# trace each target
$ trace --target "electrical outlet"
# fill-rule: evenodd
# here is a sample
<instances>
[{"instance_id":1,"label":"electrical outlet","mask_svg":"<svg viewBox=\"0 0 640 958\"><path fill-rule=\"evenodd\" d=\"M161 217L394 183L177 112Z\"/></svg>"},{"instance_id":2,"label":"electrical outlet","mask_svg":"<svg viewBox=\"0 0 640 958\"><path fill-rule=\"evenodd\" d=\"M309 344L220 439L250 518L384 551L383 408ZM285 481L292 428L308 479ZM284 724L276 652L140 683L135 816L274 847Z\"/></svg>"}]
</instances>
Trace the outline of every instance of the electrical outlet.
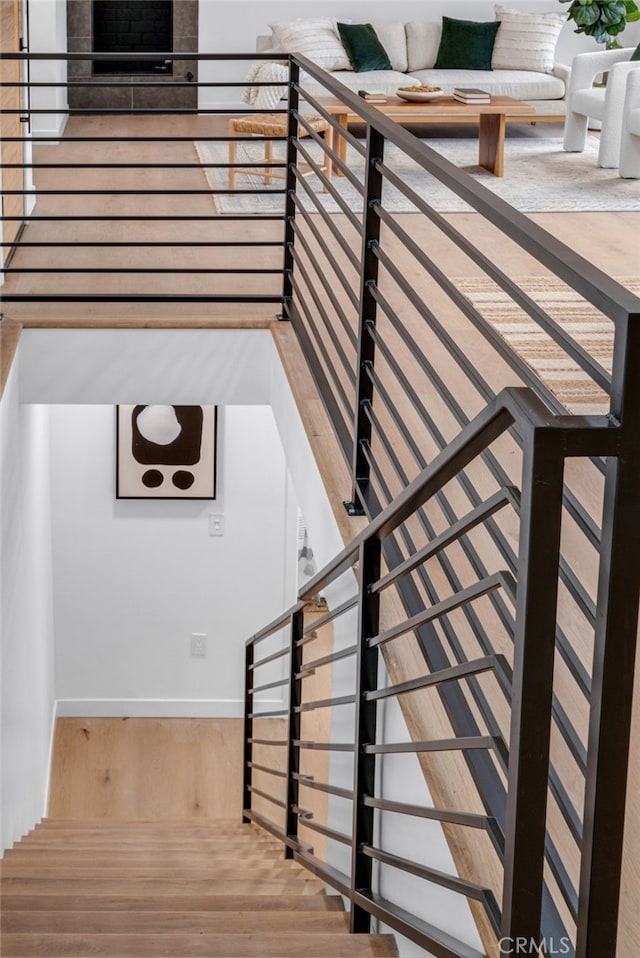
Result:
<instances>
[{"instance_id":1,"label":"electrical outlet","mask_svg":"<svg viewBox=\"0 0 640 958\"><path fill-rule=\"evenodd\" d=\"M223 536L225 531L224 526L224 514L217 514L209 513L209 536Z\"/></svg>"},{"instance_id":2,"label":"electrical outlet","mask_svg":"<svg viewBox=\"0 0 640 958\"><path fill-rule=\"evenodd\" d=\"M202 657L206 656L207 648L207 633L191 633L190 650L190 654L194 657Z\"/></svg>"}]
</instances>

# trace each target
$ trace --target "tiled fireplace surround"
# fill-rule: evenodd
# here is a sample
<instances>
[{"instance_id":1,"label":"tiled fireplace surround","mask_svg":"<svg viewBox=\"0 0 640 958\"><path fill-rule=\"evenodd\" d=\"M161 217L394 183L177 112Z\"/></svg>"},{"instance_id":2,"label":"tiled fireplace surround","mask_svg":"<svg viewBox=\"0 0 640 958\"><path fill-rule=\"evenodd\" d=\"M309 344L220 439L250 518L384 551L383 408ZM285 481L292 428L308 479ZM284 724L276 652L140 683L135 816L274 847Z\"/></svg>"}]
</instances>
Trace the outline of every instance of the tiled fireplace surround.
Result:
<instances>
[{"instance_id":1,"label":"tiled fireplace surround","mask_svg":"<svg viewBox=\"0 0 640 958\"><path fill-rule=\"evenodd\" d=\"M190 88L171 86L177 81L184 81L188 72L197 80L198 66L195 60L177 59L173 56L173 75L92 76L92 65L90 60L70 61L68 67L69 80L76 79L86 80L90 83L102 81L123 81L122 87L94 87L90 85L77 89L69 89L69 109L113 108L118 109L141 108L195 108L197 104L197 87ZM173 53L193 52L198 50L198 0L173 0ZM69 52L90 52L92 48L92 0L67 0L67 44ZM163 88L139 86L135 84L151 80L162 82Z\"/></svg>"}]
</instances>

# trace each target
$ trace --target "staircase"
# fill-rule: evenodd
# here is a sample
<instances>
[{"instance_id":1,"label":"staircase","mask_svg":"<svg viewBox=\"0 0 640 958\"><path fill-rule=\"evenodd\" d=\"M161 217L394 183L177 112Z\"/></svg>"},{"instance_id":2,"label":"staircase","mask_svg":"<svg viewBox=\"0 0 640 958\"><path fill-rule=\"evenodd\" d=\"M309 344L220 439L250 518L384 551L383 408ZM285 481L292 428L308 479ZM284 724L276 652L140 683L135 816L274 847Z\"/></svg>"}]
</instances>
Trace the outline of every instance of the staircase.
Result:
<instances>
[{"instance_id":1,"label":"staircase","mask_svg":"<svg viewBox=\"0 0 640 958\"><path fill-rule=\"evenodd\" d=\"M79 821L46 819L4 855L2 866L2 903L0 949L3 958L18 956L116 956L120 958L139 956L197 956L305 958L397 955L392 935L350 934L341 898L327 895L321 882L295 862L284 859L282 845L255 826L229 821Z\"/></svg>"}]
</instances>

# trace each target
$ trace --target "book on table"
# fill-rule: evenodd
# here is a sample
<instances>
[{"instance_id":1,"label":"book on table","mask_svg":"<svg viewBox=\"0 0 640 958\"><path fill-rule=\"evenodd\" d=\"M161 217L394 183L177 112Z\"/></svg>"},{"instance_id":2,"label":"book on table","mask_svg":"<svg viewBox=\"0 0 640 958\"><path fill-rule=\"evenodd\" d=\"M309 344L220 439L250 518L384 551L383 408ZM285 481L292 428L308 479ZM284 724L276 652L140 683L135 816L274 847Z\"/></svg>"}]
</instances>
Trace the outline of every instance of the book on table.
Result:
<instances>
[{"instance_id":1,"label":"book on table","mask_svg":"<svg viewBox=\"0 0 640 958\"><path fill-rule=\"evenodd\" d=\"M383 91L372 90L374 91L359 90L358 95L370 103L386 103L388 99L387 94Z\"/></svg>"},{"instance_id":2,"label":"book on table","mask_svg":"<svg viewBox=\"0 0 640 958\"><path fill-rule=\"evenodd\" d=\"M490 98L490 92L477 88L455 87L452 93L471 98Z\"/></svg>"}]
</instances>

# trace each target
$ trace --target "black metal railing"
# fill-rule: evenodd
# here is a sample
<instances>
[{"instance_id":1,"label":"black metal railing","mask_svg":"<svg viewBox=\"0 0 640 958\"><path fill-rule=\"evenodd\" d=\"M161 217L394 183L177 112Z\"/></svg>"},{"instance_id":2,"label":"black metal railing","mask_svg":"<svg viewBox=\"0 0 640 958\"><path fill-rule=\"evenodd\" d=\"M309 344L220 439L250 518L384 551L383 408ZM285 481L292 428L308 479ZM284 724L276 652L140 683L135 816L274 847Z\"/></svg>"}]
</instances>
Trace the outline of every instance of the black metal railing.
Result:
<instances>
[{"instance_id":1,"label":"black metal railing","mask_svg":"<svg viewBox=\"0 0 640 958\"><path fill-rule=\"evenodd\" d=\"M7 311L26 303L163 304L176 310L214 311L229 303L239 313L288 319L301 345L353 478L345 503L349 512L376 521L467 434L480 411L492 408L505 386L527 386L554 418L538 429L537 436L591 437L551 485L560 491L560 542L549 548L549 563L557 569L557 604L553 621L555 665L539 695L550 698L550 760L544 776L547 815L542 862L526 887L537 889L526 917L511 892L524 867L519 846L529 817L513 822L525 799L514 787L514 722L529 725L514 662L536 610L521 604L534 570L522 553L534 496L530 418L514 414L496 442L486 444L448 479L382 538L384 570L369 580L367 616L382 595L397 594L420 648L434 687L454 741L484 743L480 748L456 748L483 814L424 807L418 816L483 828L506 871L501 927L530 932L540 894L537 937L567 937L579 958L613 958L615 950L640 569L635 493L638 481L638 297L302 56L283 56L283 99L265 111L284 122L278 134L238 134L230 124L256 107L227 106L130 108L43 106L42 92L90 88L108 93L112 83L79 77L32 83L27 72L41 60L79 66L87 54L0 54L0 67L21 59L27 68L19 80L3 73L1 87L19 98L0 111L3 143L36 151L19 162L0 154L4 188L3 302ZM254 717L248 711L246 760L259 779L246 785L245 809L273 798L287 817L286 837L297 823L338 846L352 840L345 832L311 818L298 802L300 789L347 801L353 788L310 779L301 771L300 753L320 753L301 737L302 717L319 710L302 699L309 608L307 592L292 618L296 641L290 673L261 684L293 690L287 704L261 720L280 723L287 763L270 777L286 783L286 792L275 797L261 779L271 762L252 759ZM564 391L506 337L465 283L471 277L519 312L544 348L554 348L568 380L578 382L587 400ZM611 368L521 278L540 275L601 313L611 339ZM364 908L359 889L385 851L368 844L351 884L330 862L320 867L354 903L356 924L387 914L372 892ZM218 73L170 86L232 95L246 84L224 73L236 61L269 59L269 55L180 54ZM355 747L365 803L354 832L368 827L382 800L369 788L377 753L366 751L375 742L332 743L331 756ZM362 668L358 718L371 732L375 703L386 701L367 671L374 659L351 641ZM317 669L349 660L348 646L317 657ZM48 116L70 119L63 134L37 132ZM434 187L474 215L451 216ZM541 797L537 792L530 825L539 840ZM259 666L274 669L286 652L275 648ZM496 924L496 907L478 892L486 907L487 928ZM264 144L286 147L286 155L264 158ZM436 781L427 749L420 753L428 780ZM127 163L117 151L131 143L139 154ZM231 161L230 144L246 147L247 155ZM232 170L255 181L228 183ZM150 93L169 84L141 81ZM375 565L375 546L360 558ZM271 80L252 83L257 91L274 86ZM400 687L426 676L398 677ZM14 173L35 181L9 184ZM265 174L285 174L284 187ZM325 121L320 133L308 115ZM434 942L448 937L429 929ZM410 689L398 693L404 708ZM203 145L195 162L193 141Z\"/></svg>"},{"instance_id":2,"label":"black metal railing","mask_svg":"<svg viewBox=\"0 0 640 958\"><path fill-rule=\"evenodd\" d=\"M453 957L480 953L377 893L372 862L408 873L481 903L496 939L504 943L519 938L541 948L541 917L546 847L547 798L564 461L569 457L618 454L620 434L607 418L556 417L528 390L506 390L460 432L459 436L321 572L301 591L299 602L247 642L245 816L281 838L290 854L350 900L352 931L367 931L372 915L436 955ZM506 803L501 820L462 809L440 809L389 800L378 791L379 764L388 754L429 754L441 752L486 753L504 770ZM521 495L508 488L420 552L387 571L382 570L385 542L465 469L478 460L515 424L523 437ZM379 666L394 662L380 653L417 630L498 591L514 609L516 625L511 661L494 648L483 656L428 671L401 682L381 683ZM516 580L507 570L498 570L412 616L393 621L393 610L384 608L384 597L436 556L454 547L473 524L484 522L501 507L519 514L521 527ZM379 703L426 689L458 686L489 673L497 686L509 689L512 706L508 740L486 728L473 735L387 743L381 737L377 721ZM505 875L501 891L398 855L381 846L375 836L384 830L385 813L415 816L486 831ZM320 742L309 739L301 723L306 712L353 707L353 740ZM316 751L347 751L353 758L351 787L317 779L305 763L305 754ZM335 829L330 814L321 822L306 807L309 788L340 797L352 804L352 827L348 833ZM354 688L346 695L307 693L307 682L348 658L355 658ZM314 834L350 848L351 872L342 872L313 853ZM320 615L309 606L350 571L355 594ZM282 796L255 785L256 773L284 778ZM288 676L264 683L259 674L284 658L289 662ZM259 703L260 694L283 686L283 704L275 709ZM356 608L357 619L338 642L340 620ZM258 755L279 747L287 757L270 765ZM255 651L271 641L276 649L258 658ZM320 656L313 648L318 641L334 650ZM254 737L255 722L261 722L261 737ZM567 932L561 939L565 950L571 943ZM256 803L255 795L267 802L268 810Z\"/></svg>"}]
</instances>

